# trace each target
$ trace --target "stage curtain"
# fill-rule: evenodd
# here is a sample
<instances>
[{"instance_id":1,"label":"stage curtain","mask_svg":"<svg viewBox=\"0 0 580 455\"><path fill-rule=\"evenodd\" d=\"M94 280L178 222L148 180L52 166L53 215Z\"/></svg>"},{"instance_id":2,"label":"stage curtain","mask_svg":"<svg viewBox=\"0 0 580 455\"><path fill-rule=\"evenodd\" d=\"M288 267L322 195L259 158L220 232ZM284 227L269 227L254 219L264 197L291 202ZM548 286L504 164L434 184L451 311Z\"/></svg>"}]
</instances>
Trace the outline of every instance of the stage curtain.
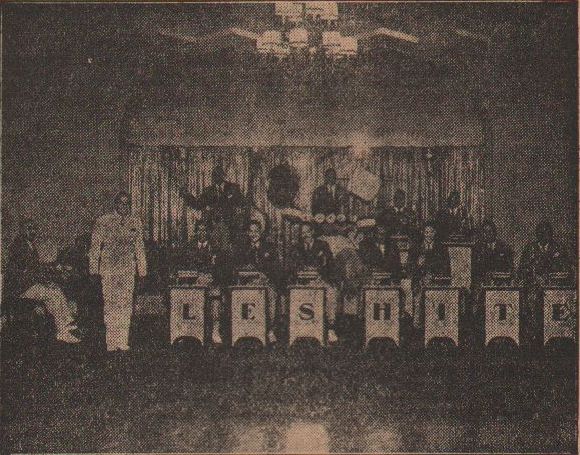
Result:
<instances>
[{"instance_id":1,"label":"stage curtain","mask_svg":"<svg viewBox=\"0 0 580 455\"><path fill-rule=\"evenodd\" d=\"M394 192L399 188L407 193L407 203L415 209L422 221L430 221L444 204L449 193L454 190L459 191L462 202L477 224L481 222L484 214L484 178L481 158L482 152L479 148L412 149L384 148L373 151L375 158L369 162L374 172L380 173L382 182L376 204L377 208L385 207L392 204Z\"/></svg>"},{"instance_id":2,"label":"stage curtain","mask_svg":"<svg viewBox=\"0 0 580 455\"><path fill-rule=\"evenodd\" d=\"M205 187L211 184L212 170L219 165L224 168L228 180L239 184L244 194L248 191L249 149L228 147L187 148L173 147L132 147L131 152L131 161L129 182L134 213L139 213L143 222L146 239L153 242L170 243L179 243L192 238L196 212L185 205L179 194L180 188L184 188L197 197Z\"/></svg>"},{"instance_id":3,"label":"stage curtain","mask_svg":"<svg viewBox=\"0 0 580 455\"><path fill-rule=\"evenodd\" d=\"M179 195L179 187L186 187L191 194L199 195L203 188L211 184L211 172L218 164L224 168L228 180L238 183L254 207L265 219L272 239L280 240L281 212L269 202L267 196L269 171L275 166L285 162L295 169L300 181L299 191L295 201L296 207L310 214L311 196L315 188L323 182L324 171L330 167L336 168L340 184L347 186L354 168L361 167L382 179L378 195L372 202L352 196L350 203L350 212L359 218L373 216L376 210L391 205L394 192L399 188L406 192L408 203L413 206L423 221L431 219L444 202L449 192L455 189L459 191L462 200L477 224L482 220L484 209L483 167L480 148L441 148L437 149L415 148L387 148L373 149L355 155L350 149L310 147L273 147L252 149L240 147L131 147L130 185L134 210L142 218L147 239L156 242L180 243L192 238L196 213L185 207Z\"/></svg>"}]
</instances>

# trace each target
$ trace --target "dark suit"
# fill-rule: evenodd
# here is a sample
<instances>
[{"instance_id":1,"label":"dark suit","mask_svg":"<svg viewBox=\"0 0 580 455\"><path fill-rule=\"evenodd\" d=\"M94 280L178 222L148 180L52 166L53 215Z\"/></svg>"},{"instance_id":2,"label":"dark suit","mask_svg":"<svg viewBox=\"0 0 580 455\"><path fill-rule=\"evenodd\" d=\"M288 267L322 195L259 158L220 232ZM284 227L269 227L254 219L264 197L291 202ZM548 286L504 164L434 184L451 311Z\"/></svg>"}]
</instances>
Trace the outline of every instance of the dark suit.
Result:
<instances>
[{"instance_id":1,"label":"dark suit","mask_svg":"<svg viewBox=\"0 0 580 455\"><path fill-rule=\"evenodd\" d=\"M59 252L56 263L73 268L69 278L63 284L62 289L67 299L77 302L77 325L84 331L84 340L95 349L106 349L104 326L103 301L101 283L97 280L91 280L89 273L88 249L74 245Z\"/></svg>"},{"instance_id":2,"label":"dark suit","mask_svg":"<svg viewBox=\"0 0 580 455\"><path fill-rule=\"evenodd\" d=\"M390 240L386 240L384 244L384 254L381 250L380 246L372 239L363 239L359 245L359 255L366 266L373 269L377 269L392 274L393 280L398 280L401 278L402 270L400 254L396 244Z\"/></svg>"},{"instance_id":3,"label":"dark suit","mask_svg":"<svg viewBox=\"0 0 580 455\"><path fill-rule=\"evenodd\" d=\"M481 241L476 243L473 250L473 274L475 283L484 283L487 279L489 274L494 272L511 273L513 266L513 254L509 246L501 240L497 240L491 244Z\"/></svg>"},{"instance_id":4,"label":"dark suit","mask_svg":"<svg viewBox=\"0 0 580 455\"><path fill-rule=\"evenodd\" d=\"M178 257L173 260L174 264L180 268L197 271L197 272L211 274L214 282L217 286L226 286L231 284L233 276L233 267L230 254L213 246L209 241L202 243L196 242L188 246L186 250Z\"/></svg>"},{"instance_id":5,"label":"dark suit","mask_svg":"<svg viewBox=\"0 0 580 455\"><path fill-rule=\"evenodd\" d=\"M419 279L427 273L436 276L450 276L451 272L450 261L448 251L446 247L442 243L435 241L430 249L427 249L423 241L420 245L415 244L410 248L409 255L409 264L412 275L414 279ZM426 257L424 263L421 267L418 262L420 256Z\"/></svg>"},{"instance_id":6,"label":"dark suit","mask_svg":"<svg viewBox=\"0 0 580 455\"><path fill-rule=\"evenodd\" d=\"M213 220L222 218L226 223L231 224L234 219L236 209L242 204L243 198L239 185L227 181L223 183L223 188L215 185L208 186L202 191L201 195L197 198L190 194L184 195L184 199L187 205L198 210L208 210L210 218Z\"/></svg>"},{"instance_id":7,"label":"dark suit","mask_svg":"<svg viewBox=\"0 0 580 455\"><path fill-rule=\"evenodd\" d=\"M187 269L205 273L211 273L213 268L213 249L207 241L200 245L200 242L195 242L187 247L182 262L181 266Z\"/></svg>"},{"instance_id":8,"label":"dark suit","mask_svg":"<svg viewBox=\"0 0 580 455\"><path fill-rule=\"evenodd\" d=\"M24 292L37 282L41 268L39 256L36 246L32 243L28 242L23 236L18 236L12 243L9 248L6 274L4 282L5 290L10 296L18 296Z\"/></svg>"},{"instance_id":9,"label":"dark suit","mask_svg":"<svg viewBox=\"0 0 580 455\"><path fill-rule=\"evenodd\" d=\"M562 246L553 241L547 244L546 248L539 245L536 240L525 245L520 261L518 272L518 277L524 288L521 306L522 314L522 343L536 346L542 344L543 294L543 286L549 285L549 274L559 272L571 272L572 268Z\"/></svg>"},{"instance_id":10,"label":"dark suit","mask_svg":"<svg viewBox=\"0 0 580 455\"><path fill-rule=\"evenodd\" d=\"M332 259L332 254L328 244L320 239L314 239L312 245L308 246L301 242L293 247L290 253L290 258L293 276L299 271L309 267L313 267L317 269L321 275L321 276L328 277L330 271Z\"/></svg>"},{"instance_id":11,"label":"dark suit","mask_svg":"<svg viewBox=\"0 0 580 455\"><path fill-rule=\"evenodd\" d=\"M555 242L550 242L545 250L535 241L527 244L523 251L518 270L518 277L525 286L534 285L541 281L545 281L550 273L563 272L571 272L570 263L563 247Z\"/></svg>"},{"instance_id":12,"label":"dark suit","mask_svg":"<svg viewBox=\"0 0 580 455\"><path fill-rule=\"evenodd\" d=\"M258 245L251 244L250 240L247 236L243 240L239 248L237 255L238 264L241 266L250 265L267 276L274 286L279 289L284 286L284 277L275 247L264 239L260 240Z\"/></svg>"},{"instance_id":13,"label":"dark suit","mask_svg":"<svg viewBox=\"0 0 580 455\"><path fill-rule=\"evenodd\" d=\"M417 215L414 211L406 207L399 209L394 207L390 207L383 210L378 213L376 218L377 224L384 226L392 235L404 235L410 237L415 236L418 228Z\"/></svg>"},{"instance_id":14,"label":"dark suit","mask_svg":"<svg viewBox=\"0 0 580 455\"><path fill-rule=\"evenodd\" d=\"M468 237L467 236L471 235L471 231L468 214L465 208L459 207L453 211L449 209L443 209L438 212L435 219L436 229L440 239L443 241L447 240L452 235Z\"/></svg>"},{"instance_id":15,"label":"dark suit","mask_svg":"<svg viewBox=\"0 0 580 455\"><path fill-rule=\"evenodd\" d=\"M337 184L335 186L334 193L330 191L326 184L318 187L314 190L312 197L312 214L322 214L326 215L331 214L345 214L346 207L348 203L347 194L346 190Z\"/></svg>"}]
</instances>

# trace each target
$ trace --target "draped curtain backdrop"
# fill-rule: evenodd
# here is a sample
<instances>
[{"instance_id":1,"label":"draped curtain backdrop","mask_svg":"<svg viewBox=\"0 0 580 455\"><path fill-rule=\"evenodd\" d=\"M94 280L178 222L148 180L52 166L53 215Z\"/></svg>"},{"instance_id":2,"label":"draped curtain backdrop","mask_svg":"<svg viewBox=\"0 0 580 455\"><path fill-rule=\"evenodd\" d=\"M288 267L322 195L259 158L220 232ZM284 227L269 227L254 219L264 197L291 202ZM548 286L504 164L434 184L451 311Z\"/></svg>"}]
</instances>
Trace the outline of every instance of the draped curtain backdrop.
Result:
<instances>
[{"instance_id":1,"label":"draped curtain backdrop","mask_svg":"<svg viewBox=\"0 0 580 455\"><path fill-rule=\"evenodd\" d=\"M294 203L297 207L309 213L313 189L322 183L325 169L332 167L336 169L340 183L347 186L355 170L362 169L380 178L381 182L377 197L368 202L354 196L350 202L351 213L359 217L372 216L376 207L391 205L395 189L403 189L407 194L408 204L414 206L422 221L432 218L451 190L458 190L465 205L477 224L484 216L484 183L482 149L477 147L417 148L388 147L371 149L356 155L351 149L322 147L274 147L254 148L232 147L161 147L131 146L129 151L130 161L129 185L131 192L134 212L140 214L144 227L146 239L153 242L180 244L192 238L195 216L193 211L185 206L178 190L185 186L192 195L199 195L203 188L211 184L211 174L214 167L221 164L228 180L237 183L256 209L264 214L273 238L279 238L281 223L281 211L272 205L267 197L269 171L276 165L287 163L296 171L300 182L299 191Z\"/></svg>"}]
</instances>

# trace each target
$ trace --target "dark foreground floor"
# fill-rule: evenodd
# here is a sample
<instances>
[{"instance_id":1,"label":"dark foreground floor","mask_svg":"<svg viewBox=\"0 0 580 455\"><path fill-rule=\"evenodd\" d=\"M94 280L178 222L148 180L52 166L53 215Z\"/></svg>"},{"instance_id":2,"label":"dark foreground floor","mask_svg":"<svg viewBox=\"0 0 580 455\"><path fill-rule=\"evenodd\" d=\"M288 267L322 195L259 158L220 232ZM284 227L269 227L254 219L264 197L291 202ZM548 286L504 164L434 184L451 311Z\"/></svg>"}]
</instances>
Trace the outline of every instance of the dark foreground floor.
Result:
<instances>
[{"instance_id":1,"label":"dark foreground floor","mask_svg":"<svg viewBox=\"0 0 580 455\"><path fill-rule=\"evenodd\" d=\"M576 452L576 360L572 357L531 358L520 355L458 354L454 356L417 354L381 357L341 350L260 352L256 353L178 351L167 348L145 348L96 367L78 351L65 349L49 354L8 355L3 358L3 422L5 433L4 450L15 452L117 452L121 451L210 452L402 452L406 451L533 452Z\"/></svg>"}]
</instances>

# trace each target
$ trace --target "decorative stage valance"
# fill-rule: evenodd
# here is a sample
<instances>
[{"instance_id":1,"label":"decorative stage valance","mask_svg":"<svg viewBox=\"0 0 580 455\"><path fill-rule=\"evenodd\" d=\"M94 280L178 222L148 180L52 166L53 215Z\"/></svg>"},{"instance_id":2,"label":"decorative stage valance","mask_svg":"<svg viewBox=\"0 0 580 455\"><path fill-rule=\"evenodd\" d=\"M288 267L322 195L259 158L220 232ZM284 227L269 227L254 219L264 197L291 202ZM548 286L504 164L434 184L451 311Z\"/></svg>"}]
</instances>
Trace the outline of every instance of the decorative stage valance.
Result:
<instances>
[{"instance_id":1,"label":"decorative stage valance","mask_svg":"<svg viewBox=\"0 0 580 455\"><path fill-rule=\"evenodd\" d=\"M131 159L129 184L132 195L134 210L141 215L147 239L157 242L182 243L193 234L193 211L185 206L178 190L185 186L192 195L199 195L203 188L211 184L211 171L218 164L224 168L228 180L239 184L249 203L264 216L274 237L280 233L281 210L273 206L268 198L269 174L273 167L286 162L299 178L299 187L294 203L297 209L310 213L311 196L315 188L323 182L323 172L330 167L336 169L339 182L347 188L353 188L353 175L366 175L379 182L378 194L370 201L356 195L350 199L350 212L358 217L373 216L376 206L390 206L395 189L405 190L409 204L413 205L422 220L430 220L453 189L460 191L462 201L477 224L484 216L484 178L481 148L446 148L434 149L412 148L378 148L356 153L352 149L303 147L250 148L234 147L133 147L129 150Z\"/></svg>"},{"instance_id":2,"label":"decorative stage valance","mask_svg":"<svg viewBox=\"0 0 580 455\"><path fill-rule=\"evenodd\" d=\"M294 147L346 147L362 142L368 147L475 147L484 143L479 103L473 89L456 74L440 74L443 70L419 64L418 74L400 69L418 63L398 55L388 55L385 62L379 59L342 65L269 65L252 56L242 60L218 58L192 64L169 85L161 87L143 87L133 112L128 117L125 140L129 143L151 146L203 147L236 146L242 144L253 147L289 146Z\"/></svg>"}]
</instances>

